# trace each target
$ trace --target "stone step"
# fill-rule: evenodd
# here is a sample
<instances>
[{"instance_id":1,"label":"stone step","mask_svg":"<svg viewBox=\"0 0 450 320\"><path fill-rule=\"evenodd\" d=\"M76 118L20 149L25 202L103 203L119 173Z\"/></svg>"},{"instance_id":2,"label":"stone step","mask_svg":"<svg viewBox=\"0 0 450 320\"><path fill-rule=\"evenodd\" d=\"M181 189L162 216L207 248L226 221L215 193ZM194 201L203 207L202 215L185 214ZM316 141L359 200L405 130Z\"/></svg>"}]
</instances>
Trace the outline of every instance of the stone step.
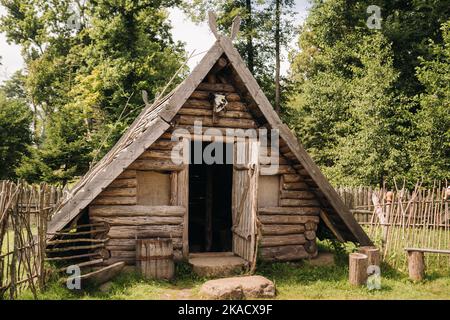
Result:
<instances>
[{"instance_id":1,"label":"stone step","mask_svg":"<svg viewBox=\"0 0 450 320\"><path fill-rule=\"evenodd\" d=\"M214 278L231 276L240 274L245 270L248 264L245 260L237 256L231 255L228 253L205 253L203 254L198 254L190 255L189 263L192 267L194 272L198 275L202 277Z\"/></svg>"}]
</instances>

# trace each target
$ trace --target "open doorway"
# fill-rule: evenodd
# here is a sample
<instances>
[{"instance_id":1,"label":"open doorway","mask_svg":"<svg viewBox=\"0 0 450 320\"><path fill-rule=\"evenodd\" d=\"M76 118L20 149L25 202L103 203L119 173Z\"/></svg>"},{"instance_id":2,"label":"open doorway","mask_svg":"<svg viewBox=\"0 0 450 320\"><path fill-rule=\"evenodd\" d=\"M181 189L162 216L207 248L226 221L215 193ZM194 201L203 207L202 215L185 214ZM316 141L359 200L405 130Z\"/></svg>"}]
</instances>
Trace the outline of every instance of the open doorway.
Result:
<instances>
[{"instance_id":1,"label":"open doorway","mask_svg":"<svg viewBox=\"0 0 450 320\"><path fill-rule=\"evenodd\" d=\"M232 159L233 145L229 144L214 142L216 146L215 150L223 150L222 154L217 158L215 152L211 154L217 159L222 159L213 164L207 164L203 158L198 156L200 149L203 153L206 147L212 148L211 142L191 142L191 160L189 168L189 250L191 253L206 252L232 252L232 189L233 167L232 162L228 159ZM194 150L197 150L197 159L195 159Z\"/></svg>"}]
</instances>

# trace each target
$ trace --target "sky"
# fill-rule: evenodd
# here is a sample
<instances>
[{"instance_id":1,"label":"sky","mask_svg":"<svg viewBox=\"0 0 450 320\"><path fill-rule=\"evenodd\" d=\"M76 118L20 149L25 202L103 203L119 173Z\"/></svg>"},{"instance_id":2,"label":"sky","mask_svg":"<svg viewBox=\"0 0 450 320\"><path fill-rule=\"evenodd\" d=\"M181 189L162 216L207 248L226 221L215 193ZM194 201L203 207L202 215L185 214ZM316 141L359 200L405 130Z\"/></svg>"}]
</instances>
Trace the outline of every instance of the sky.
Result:
<instances>
[{"instance_id":1,"label":"sky","mask_svg":"<svg viewBox=\"0 0 450 320\"><path fill-rule=\"evenodd\" d=\"M173 40L185 42L186 46L186 52L191 53L195 50L195 56L188 61L188 65L192 70L215 41L213 34L210 31L207 23L198 24L191 23L181 10L175 8L170 10L170 18L173 28ZM7 43L5 34L0 33L0 54L1 60L0 71L0 84L11 76L12 74L23 67L23 60L20 53L20 47L16 45ZM308 0L295 0L296 22L299 26L303 22L307 15L309 4ZM282 62L282 74L285 74L289 68L289 64L286 58L288 52L283 52L284 58ZM5 15L5 9L0 4L0 16Z\"/></svg>"}]
</instances>

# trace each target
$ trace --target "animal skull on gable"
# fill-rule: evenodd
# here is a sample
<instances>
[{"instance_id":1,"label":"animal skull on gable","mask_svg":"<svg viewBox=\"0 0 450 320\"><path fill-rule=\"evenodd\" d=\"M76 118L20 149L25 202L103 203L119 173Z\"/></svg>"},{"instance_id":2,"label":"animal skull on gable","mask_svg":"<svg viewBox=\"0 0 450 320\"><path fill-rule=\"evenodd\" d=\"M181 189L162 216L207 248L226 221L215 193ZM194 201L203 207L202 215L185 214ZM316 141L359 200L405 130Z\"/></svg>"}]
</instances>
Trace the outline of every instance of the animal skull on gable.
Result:
<instances>
[{"instance_id":1,"label":"animal skull on gable","mask_svg":"<svg viewBox=\"0 0 450 320\"><path fill-rule=\"evenodd\" d=\"M228 106L228 101L226 100L226 96L221 94L214 94L213 104L215 113L218 113L226 109L227 104Z\"/></svg>"}]
</instances>

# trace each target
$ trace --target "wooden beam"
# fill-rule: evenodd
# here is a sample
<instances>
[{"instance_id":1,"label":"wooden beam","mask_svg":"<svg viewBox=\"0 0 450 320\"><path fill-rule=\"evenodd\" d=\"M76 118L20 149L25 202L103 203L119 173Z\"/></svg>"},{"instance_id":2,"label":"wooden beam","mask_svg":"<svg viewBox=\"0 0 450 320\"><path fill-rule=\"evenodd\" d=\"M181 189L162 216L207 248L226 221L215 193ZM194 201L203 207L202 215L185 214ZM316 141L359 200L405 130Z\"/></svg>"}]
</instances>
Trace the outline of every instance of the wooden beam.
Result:
<instances>
[{"instance_id":1,"label":"wooden beam","mask_svg":"<svg viewBox=\"0 0 450 320\"><path fill-rule=\"evenodd\" d=\"M90 221L97 222L105 222L112 226L135 226L158 225L181 225L183 222L183 218L174 216L128 216L124 217L120 216L111 217L97 216L92 216Z\"/></svg>"},{"instance_id":2,"label":"wooden beam","mask_svg":"<svg viewBox=\"0 0 450 320\"><path fill-rule=\"evenodd\" d=\"M184 166L183 164L176 164L174 163L170 160L153 160L147 159L149 160L137 160L132 163L129 167L129 168L138 170L147 171L179 171L183 170Z\"/></svg>"},{"instance_id":3,"label":"wooden beam","mask_svg":"<svg viewBox=\"0 0 450 320\"><path fill-rule=\"evenodd\" d=\"M328 228L335 236L337 240L341 242L345 242L344 238L342 236L338 230L333 224L326 214L325 214L322 209L320 212L320 217L325 224Z\"/></svg>"},{"instance_id":4,"label":"wooden beam","mask_svg":"<svg viewBox=\"0 0 450 320\"><path fill-rule=\"evenodd\" d=\"M145 216L164 217L168 217L172 216L177 217L183 217L186 211L186 208L181 206L143 206L139 205L127 206L95 206L93 205L89 207L89 212L90 216L94 217L96 216L101 217L124 216L122 217L131 216Z\"/></svg>"},{"instance_id":5,"label":"wooden beam","mask_svg":"<svg viewBox=\"0 0 450 320\"><path fill-rule=\"evenodd\" d=\"M313 207L261 207L263 208L258 208L258 213L261 215L265 215L263 214L270 215L316 215L318 216L320 212L320 209Z\"/></svg>"},{"instance_id":6,"label":"wooden beam","mask_svg":"<svg viewBox=\"0 0 450 320\"><path fill-rule=\"evenodd\" d=\"M315 216L307 216L285 215L260 215L259 218L260 222L264 224L304 224L308 222L312 222L319 223L319 217Z\"/></svg>"}]
</instances>

